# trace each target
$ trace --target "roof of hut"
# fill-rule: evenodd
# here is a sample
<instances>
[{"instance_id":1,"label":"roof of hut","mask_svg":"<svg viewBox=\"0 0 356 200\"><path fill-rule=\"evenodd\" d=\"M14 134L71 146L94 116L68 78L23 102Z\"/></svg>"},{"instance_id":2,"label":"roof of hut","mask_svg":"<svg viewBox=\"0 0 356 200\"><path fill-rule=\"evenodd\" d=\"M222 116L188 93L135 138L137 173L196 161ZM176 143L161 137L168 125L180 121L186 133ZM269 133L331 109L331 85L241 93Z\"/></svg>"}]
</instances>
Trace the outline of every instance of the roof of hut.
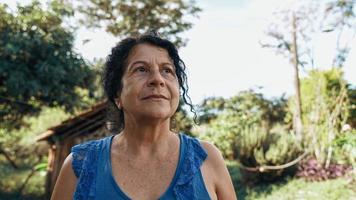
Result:
<instances>
[{"instance_id":1,"label":"roof of hut","mask_svg":"<svg viewBox=\"0 0 356 200\"><path fill-rule=\"evenodd\" d=\"M68 137L73 137L79 135L90 133L101 127L105 123L106 109L106 100L93 106L89 109L75 116L64 121L60 124L52 127L38 136L36 140L39 141L46 141L53 142L57 140L61 140Z\"/></svg>"}]
</instances>

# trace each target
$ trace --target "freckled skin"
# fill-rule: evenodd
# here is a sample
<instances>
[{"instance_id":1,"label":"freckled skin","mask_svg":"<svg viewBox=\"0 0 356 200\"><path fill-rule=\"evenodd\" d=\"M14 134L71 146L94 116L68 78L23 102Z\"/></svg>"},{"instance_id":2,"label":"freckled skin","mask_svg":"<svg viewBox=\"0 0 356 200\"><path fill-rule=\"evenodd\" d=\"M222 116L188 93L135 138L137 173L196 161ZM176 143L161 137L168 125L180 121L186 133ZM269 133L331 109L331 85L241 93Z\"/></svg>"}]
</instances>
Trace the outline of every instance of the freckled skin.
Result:
<instances>
[{"instance_id":1,"label":"freckled skin","mask_svg":"<svg viewBox=\"0 0 356 200\"><path fill-rule=\"evenodd\" d=\"M129 117L136 121L137 120L150 119L154 118L159 119L167 119L171 117L177 109L179 100L179 86L174 66L169 56L167 51L161 48L147 44L140 44L134 47L128 58L126 69L122 80L123 86L120 96L117 101L123 109L125 116L125 120ZM145 98L151 95L162 95L163 98Z\"/></svg>"}]
</instances>

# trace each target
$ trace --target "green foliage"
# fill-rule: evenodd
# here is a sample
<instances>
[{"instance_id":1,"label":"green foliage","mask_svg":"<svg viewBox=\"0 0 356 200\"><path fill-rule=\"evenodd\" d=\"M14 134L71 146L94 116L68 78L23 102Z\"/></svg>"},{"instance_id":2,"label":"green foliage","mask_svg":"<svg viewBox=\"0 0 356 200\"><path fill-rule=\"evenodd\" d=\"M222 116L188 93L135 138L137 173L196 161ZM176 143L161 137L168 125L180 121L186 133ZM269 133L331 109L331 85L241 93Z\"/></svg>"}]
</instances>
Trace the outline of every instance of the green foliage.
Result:
<instances>
[{"instance_id":1,"label":"green foliage","mask_svg":"<svg viewBox=\"0 0 356 200\"><path fill-rule=\"evenodd\" d=\"M225 99L221 97L211 97L204 99L200 107L199 108L199 122L203 124L211 123L210 122L210 121L217 118L218 114L220 114L224 109L225 103Z\"/></svg>"},{"instance_id":2,"label":"green foliage","mask_svg":"<svg viewBox=\"0 0 356 200\"><path fill-rule=\"evenodd\" d=\"M229 99L225 99L220 97L212 97L205 99L199 109L199 121L203 124L209 123L215 119L219 116L229 113L234 113L243 119L248 119L247 125L259 122L262 120L264 125L267 129L274 124L281 122L285 118L286 112L286 108L287 102L284 96L270 100L265 99L261 93L257 93L252 90L240 92L238 95L234 96Z\"/></svg>"},{"instance_id":3,"label":"green foliage","mask_svg":"<svg viewBox=\"0 0 356 200\"><path fill-rule=\"evenodd\" d=\"M202 118L210 123L204 124L194 132L199 133L199 137L211 141L218 147L225 157L232 159L237 159L239 163L247 167L258 167L268 165L279 165L284 164L296 158L301 151L300 145L296 141L292 134L287 132L286 128L277 124L282 122L285 115L285 101L282 99L271 101L264 98L262 94L256 93L252 91L245 91L229 99L217 99L216 103L213 99L206 100L203 105L207 105L202 110L207 114ZM253 177L257 182L261 179L273 179L277 176L282 175L283 170L274 172L270 171L268 172L246 173L246 179Z\"/></svg>"},{"instance_id":4,"label":"green foliage","mask_svg":"<svg viewBox=\"0 0 356 200\"><path fill-rule=\"evenodd\" d=\"M241 132L247 129L256 128L256 126L263 127L262 129L267 129L270 125L269 116L267 111L269 110L269 102L263 98L262 94L256 93L252 91L246 91L240 93L240 94L229 99L214 99L214 98L206 100L201 107L200 111L204 113L200 114L203 123L207 123L201 132L200 136L208 139L212 141L216 144L226 157L233 158L233 148L234 142Z\"/></svg>"},{"instance_id":5,"label":"green foliage","mask_svg":"<svg viewBox=\"0 0 356 200\"><path fill-rule=\"evenodd\" d=\"M347 122L351 127L356 128L356 86L353 86L352 88L351 84L348 88L347 93L348 91L348 97L350 102L349 109L349 115L350 115Z\"/></svg>"},{"instance_id":6,"label":"green foliage","mask_svg":"<svg viewBox=\"0 0 356 200\"><path fill-rule=\"evenodd\" d=\"M38 1L33 1L30 5L24 6L18 6L16 11L10 12L5 3L0 5L0 111L0 120L5 123L1 123L2 128L18 128L22 123L22 118L27 115L38 114L43 106L62 106L68 111L73 111L74 107L83 106L82 97L89 92L82 92L88 90L93 90L94 86L92 82L94 75L89 66L80 55L73 50L73 31L63 25L63 18L72 14L71 10L54 0L45 10Z\"/></svg>"},{"instance_id":7,"label":"green foliage","mask_svg":"<svg viewBox=\"0 0 356 200\"><path fill-rule=\"evenodd\" d=\"M192 27L192 23L187 21L184 17L191 16L196 17L197 13L202 10L196 6L194 0L188 2L183 0L168 1L166 0L143 1L139 0L124 1L114 0L80 0L78 11L85 15L85 18L80 22L88 27L94 28L105 27L106 31L114 35L114 36L125 37L144 33L151 30L156 30L163 36L174 42L178 46L184 46L186 42L178 34L189 29Z\"/></svg>"},{"instance_id":8,"label":"green foliage","mask_svg":"<svg viewBox=\"0 0 356 200\"><path fill-rule=\"evenodd\" d=\"M45 177L47 165L47 161L46 157L48 149L47 143L36 143L36 136L46 130L50 127L58 124L70 116L62 109L57 107L55 108L44 107L38 116L28 116L24 117L24 122L29 125L16 130L9 131L5 129L0 129L0 148L5 150L18 167L17 169L13 168L1 153L0 156L0 199L11 199L15 200L19 199L44 199L44 189ZM34 174L24 188L21 195L20 190L26 179L33 169L35 170ZM39 160L42 156L43 160Z\"/></svg>"},{"instance_id":9,"label":"green foliage","mask_svg":"<svg viewBox=\"0 0 356 200\"><path fill-rule=\"evenodd\" d=\"M43 144L36 144L36 136L44 131L50 127L58 124L70 116L66 113L65 113L63 109L57 108L43 108L38 116L24 117L24 123L29 124L27 127L23 127L17 130L13 130L9 131L3 128L0 128L0 148L8 153L10 157L17 165L24 166L31 166L38 160L38 156L47 154L47 147ZM3 155L0 154L0 158L4 158Z\"/></svg>"},{"instance_id":10,"label":"green foliage","mask_svg":"<svg viewBox=\"0 0 356 200\"><path fill-rule=\"evenodd\" d=\"M340 164L349 164L353 166L355 169L356 165L356 129L352 129L354 130L348 130L338 135L333 142L334 151L333 162Z\"/></svg>"},{"instance_id":11,"label":"green foliage","mask_svg":"<svg viewBox=\"0 0 356 200\"><path fill-rule=\"evenodd\" d=\"M182 109L178 111L177 111L174 116L173 123L173 129L178 132L182 132L189 135L192 135L191 132L193 121L187 114L188 113L184 110Z\"/></svg>"},{"instance_id":12,"label":"green foliage","mask_svg":"<svg viewBox=\"0 0 356 200\"><path fill-rule=\"evenodd\" d=\"M289 163L295 159L301 154L302 150L300 145L292 134L285 132L274 133L268 132L254 128L241 132L238 139L236 139L234 150L238 152L235 154L241 165L248 167L258 167L259 171L252 171L242 169L242 173L245 181L254 183L266 181L273 181L287 175L295 174L295 165L287 168L282 168L278 170L264 170L264 166L277 166Z\"/></svg>"},{"instance_id":13,"label":"green foliage","mask_svg":"<svg viewBox=\"0 0 356 200\"><path fill-rule=\"evenodd\" d=\"M37 172L29 181L27 185L21 193L19 193L19 188L25 180L31 170L28 166L24 165L20 165L19 169L15 169L11 167L7 162L0 157L0 199L15 200L35 200L44 199L44 184L46 176L46 172Z\"/></svg>"},{"instance_id":14,"label":"green foliage","mask_svg":"<svg viewBox=\"0 0 356 200\"><path fill-rule=\"evenodd\" d=\"M323 71L313 70L309 72L309 76L301 80L301 90L303 106L303 118L305 137L304 143L308 146L312 146L316 157L322 164L330 162L332 151L332 142L340 133L342 128L350 118L349 112L350 110L350 102L348 96L348 87L345 80L343 78L343 74L341 70L335 68L327 71Z\"/></svg>"}]
</instances>

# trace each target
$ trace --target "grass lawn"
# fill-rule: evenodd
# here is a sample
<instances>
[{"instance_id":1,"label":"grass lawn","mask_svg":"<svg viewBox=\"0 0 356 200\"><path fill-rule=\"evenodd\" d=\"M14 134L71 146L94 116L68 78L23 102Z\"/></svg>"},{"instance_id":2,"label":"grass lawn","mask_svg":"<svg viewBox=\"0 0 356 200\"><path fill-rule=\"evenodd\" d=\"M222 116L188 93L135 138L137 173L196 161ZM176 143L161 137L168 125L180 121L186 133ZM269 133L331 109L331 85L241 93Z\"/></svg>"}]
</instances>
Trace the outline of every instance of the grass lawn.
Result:
<instances>
[{"instance_id":1,"label":"grass lawn","mask_svg":"<svg viewBox=\"0 0 356 200\"><path fill-rule=\"evenodd\" d=\"M303 179L295 178L287 178L281 181L272 183L266 183L255 186L246 186L241 183L241 176L239 170L235 164L231 162L227 162L228 167L232 178L237 195L239 200L356 200L356 187L355 174L352 179L350 178L341 178L330 180L318 182L308 182Z\"/></svg>"},{"instance_id":2,"label":"grass lawn","mask_svg":"<svg viewBox=\"0 0 356 200\"><path fill-rule=\"evenodd\" d=\"M241 198L239 199L254 200L277 200L281 199L286 200L326 200L356 200L356 187L355 183L351 184L352 183L344 178L338 178L340 179L331 180L320 182L307 182L302 179L291 179L282 183L266 185L247 189L247 194L246 198Z\"/></svg>"}]
</instances>

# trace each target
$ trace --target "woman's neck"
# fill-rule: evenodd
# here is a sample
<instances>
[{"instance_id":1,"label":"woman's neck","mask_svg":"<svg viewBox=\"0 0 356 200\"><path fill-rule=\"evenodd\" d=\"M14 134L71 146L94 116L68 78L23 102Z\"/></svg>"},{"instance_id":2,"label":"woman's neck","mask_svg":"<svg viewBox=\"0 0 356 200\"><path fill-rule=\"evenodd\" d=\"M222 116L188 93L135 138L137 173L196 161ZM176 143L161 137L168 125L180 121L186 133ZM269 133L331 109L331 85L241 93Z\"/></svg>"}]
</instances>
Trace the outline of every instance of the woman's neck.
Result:
<instances>
[{"instance_id":1,"label":"woman's neck","mask_svg":"<svg viewBox=\"0 0 356 200\"><path fill-rule=\"evenodd\" d=\"M125 127L118 139L118 143L126 152L131 154L140 155L156 153L163 150L161 148L169 148L169 145L175 137L170 130L170 125L169 120L153 123L139 123L125 122Z\"/></svg>"}]
</instances>

